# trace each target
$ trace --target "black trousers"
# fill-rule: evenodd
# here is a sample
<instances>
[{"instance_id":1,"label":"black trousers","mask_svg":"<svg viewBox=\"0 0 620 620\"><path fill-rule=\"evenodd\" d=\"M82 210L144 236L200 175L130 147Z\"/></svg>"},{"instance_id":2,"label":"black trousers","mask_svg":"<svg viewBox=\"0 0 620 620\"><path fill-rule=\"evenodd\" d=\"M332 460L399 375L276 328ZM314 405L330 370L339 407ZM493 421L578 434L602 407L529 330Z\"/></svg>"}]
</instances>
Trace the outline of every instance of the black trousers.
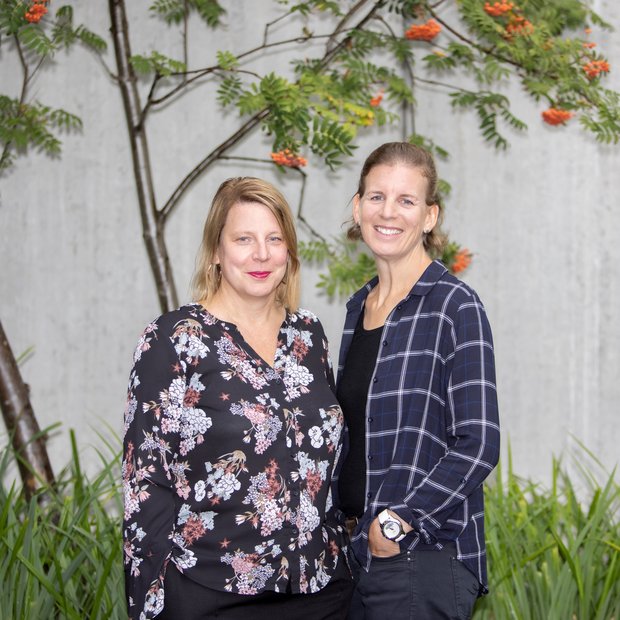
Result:
<instances>
[{"instance_id":1,"label":"black trousers","mask_svg":"<svg viewBox=\"0 0 620 620\"><path fill-rule=\"evenodd\" d=\"M164 609L156 620L208 620L212 619L235 620L346 620L354 584L344 557L340 557L335 575L327 585L317 593L307 594L294 594L267 592L254 595L243 595L216 590L198 584L179 572L171 562L168 567L165 579Z\"/></svg>"},{"instance_id":2,"label":"black trousers","mask_svg":"<svg viewBox=\"0 0 620 620\"><path fill-rule=\"evenodd\" d=\"M404 552L389 558L372 558L369 571L362 569L355 558L350 558L356 584L348 620L468 620L471 616L474 604L478 595L479 585L477 577L456 558L456 547L452 542L440 551L427 548L410 552Z\"/></svg>"}]
</instances>

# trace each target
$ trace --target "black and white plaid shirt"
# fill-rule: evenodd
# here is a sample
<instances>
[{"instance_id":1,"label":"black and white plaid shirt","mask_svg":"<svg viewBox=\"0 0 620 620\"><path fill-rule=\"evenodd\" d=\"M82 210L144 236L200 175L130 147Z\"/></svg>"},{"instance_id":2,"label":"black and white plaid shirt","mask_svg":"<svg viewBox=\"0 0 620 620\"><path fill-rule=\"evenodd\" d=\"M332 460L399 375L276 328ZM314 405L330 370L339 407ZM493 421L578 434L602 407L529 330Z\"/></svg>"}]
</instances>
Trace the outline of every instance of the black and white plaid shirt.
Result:
<instances>
[{"instance_id":1,"label":"black and white plaid shirt","mask_svg":"<svg viewBox=\"0 0 620 620\"><path fill-rule=\"evenodd\" d=\"M368 531L370 522L387 506L415 528L400 544L402 549L412 549L419 544L441 547L446 541L455 541L459 559L478 576L482 591L486 591L486 560L484 534L483 482L499 459L500 437L492 336L484 307L475 291L449 273L441 262L435 261L429 266L406 298L395 307L385 322L373 375L369 386L366 408L366 488L365 511L352 539L353 551L363 565L369 566ZM339 358L339 378L366 297L377 282L376 277L349 299Z\"/></svg>"}]
</instances>

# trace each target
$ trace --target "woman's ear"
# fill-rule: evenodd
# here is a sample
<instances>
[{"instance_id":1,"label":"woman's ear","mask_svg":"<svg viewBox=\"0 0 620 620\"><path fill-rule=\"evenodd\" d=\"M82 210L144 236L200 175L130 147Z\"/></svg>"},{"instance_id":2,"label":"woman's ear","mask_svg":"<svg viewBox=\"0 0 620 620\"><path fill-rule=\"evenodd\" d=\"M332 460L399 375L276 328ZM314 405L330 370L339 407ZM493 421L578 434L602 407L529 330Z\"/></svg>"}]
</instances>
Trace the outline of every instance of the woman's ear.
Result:
<instances>
[{"instance_id":1,"label":"woman's ear","mask_svg":"<svg viewBox=\"0 0 620 620\"><path fill-rule=\"evenodd\" d=\"M439 206L436 204L432 204L434 205L429 206L426 216L424 230L430 232L434 228L437 223L438 218L439 214Z\"/></svg>"},{"instance_id":2,"label":"woman's ear","mask_svg":"<svg viewBox=\"0 0 620 620\"><path fill-rule=\"evenodd\" d=\"M360 224L360 197L357 193L353 198L353 211L352 215L354 223L359 226Z\"/></svg>"}]
</instances>

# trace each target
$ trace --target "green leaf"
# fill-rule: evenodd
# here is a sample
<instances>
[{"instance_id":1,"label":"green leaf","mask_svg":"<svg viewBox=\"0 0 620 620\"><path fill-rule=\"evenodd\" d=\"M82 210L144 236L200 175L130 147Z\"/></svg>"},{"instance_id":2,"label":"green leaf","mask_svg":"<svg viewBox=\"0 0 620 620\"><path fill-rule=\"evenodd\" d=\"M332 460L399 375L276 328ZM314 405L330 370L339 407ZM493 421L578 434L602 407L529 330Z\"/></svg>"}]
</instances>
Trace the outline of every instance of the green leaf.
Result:
<instances>
[{"instance_id":1,"label":"green leaf","mask_svg":"<svg viewBox=\"0 0 620 620\"><path fill-rule=\"evenodd\" d=\"M230 70L236 69L239 63L237 58L232 52L226 51L218 51L216 55L218 64L221 69L230 71Z\"/></svg>"},{"instance_id":2,"label":"green leaf","mask_svg":"<svg viewBox=\"0 0 620 620\"><path fill-rule=\"evenodd\" d=\"M107 44L105 40L95 33L89 30L81 24L75 32L78 39L89 48L98 53L102 53L106 51L107 47Z\"/></svg>"},{"instance_id":3,"label":"green leaf","mask_svg":"<svg viewBox=\"0 0 620 620\"><path fill-rule=\"evenodd\" d=\"M235 75L227 75L222 81L217 91L217 99L219 104L223 107L225 107L234 103L238 100L242 92L242 81Z\"/></svg>"},{"instance_id":4,"label":"green leaf","mask_svg":"<svg viewBox=\"0 0 620 620\"><path fill-rule=\"evenodd\" d=\"M28 24L19 31L18 36L21 43L28 49L41 56L47 56L53 54L56 48L53 42L45 33L43 29L34 24Z\"/></svg>"},{"instance_id":5,"label":"green leaf","mask_svg":"<svg viewBox=\"0 0 620 620\"><path fill-rule=\"evenodd\" d=\"M0 3L0 35L4 35L11 36L17 34L22 27L24 27L25 21L24 16L27 7L19 0L5 0Z\"/></svg>"},{"instance_id":6,"label":"green leaf","mask_svg":"<svg viewBox=\"0 0 620 620\"><path fill-rule=\"evenodd\" d=\"M221 25L221 17L225 14L225 10L217 0L188 0L189 4L195 8L197 12L205 23L212 28L215 28Z\"/></svg>"},{"instance_id":7,"label":"green leaf","mask_svg":"<svg viewBox=\"0 0 620 620\"><path fill-rule=\"evenodd\" d=\"M187 10L185 0L155 0L149 9L149 10L169 24L181 24L185 18Z\"/></svg>"},{"instance_id":8,"label":"green leaf","mask_svg":"<svg viewBox=\"0 0 620 620\"><path fill-rule=\"evenodd\" d=\"M155 73L164 76L169 76L174 73L183 73L186 69L186 65L182 62L165 56L157 51L153 51L149 57L137 55L131 57L130 61L136 73L143 74Z\"/></svg>"}]
</instances>

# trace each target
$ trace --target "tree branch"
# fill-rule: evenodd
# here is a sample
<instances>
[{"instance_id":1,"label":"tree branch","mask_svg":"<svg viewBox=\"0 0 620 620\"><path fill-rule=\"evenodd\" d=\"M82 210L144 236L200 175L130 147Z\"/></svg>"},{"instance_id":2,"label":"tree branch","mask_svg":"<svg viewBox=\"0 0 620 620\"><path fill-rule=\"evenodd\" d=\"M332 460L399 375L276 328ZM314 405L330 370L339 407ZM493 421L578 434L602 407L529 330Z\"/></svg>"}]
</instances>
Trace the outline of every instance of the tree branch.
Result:
<instances>
[{"instance_id":1,"label":"tree branch","mask_svg":"<svg viewBox=\"0 0 620 620\"><path fill-rule=\"evenodd\" d=\"M162 219L166 220L179 203L182 197L195 181L223 154L231 147L239 142L266 118L269 114L269 109L264 109L253 116L232 135L204 158L183 180L170 197L160 212ZM351 33L331 49L327 51L320 62L323 67L328 66L342 49L346 46L351 37ZM364 26L375 14L379 7L379 2L348 32L350 33Z\"/></svg>"},{"instance_id":2,"label":"tree branch","mask_svg":"<svg viewBox=\"0 0 620 620\"><path fill-rule=\"evenodd\" d=\"M428 8L429 12L434 19L457 38L478 51L486 55L491 56L505 63L520 69L523 67L520 64L510 59L496 53L490 48L486 48L478 44L459 32L451 26L444 20L438 16L436 12L429 6Z\"/></svg>"},{"instance_id":3,"label":"tree branch","mask_svg":"<svg viewBox=\"0 0 620 620\"><path fill-rule=\"evenodd\" d=\"M230 148L236 144L241 140L268 115L269 111L265 109L256 114L245 123L233 134L212 151L189 173L177 187L160 212L161 219L164 223L178 204L181 198L189 188L200 176L203 172L226 152Z\"/></svg>"}]
</instances>

